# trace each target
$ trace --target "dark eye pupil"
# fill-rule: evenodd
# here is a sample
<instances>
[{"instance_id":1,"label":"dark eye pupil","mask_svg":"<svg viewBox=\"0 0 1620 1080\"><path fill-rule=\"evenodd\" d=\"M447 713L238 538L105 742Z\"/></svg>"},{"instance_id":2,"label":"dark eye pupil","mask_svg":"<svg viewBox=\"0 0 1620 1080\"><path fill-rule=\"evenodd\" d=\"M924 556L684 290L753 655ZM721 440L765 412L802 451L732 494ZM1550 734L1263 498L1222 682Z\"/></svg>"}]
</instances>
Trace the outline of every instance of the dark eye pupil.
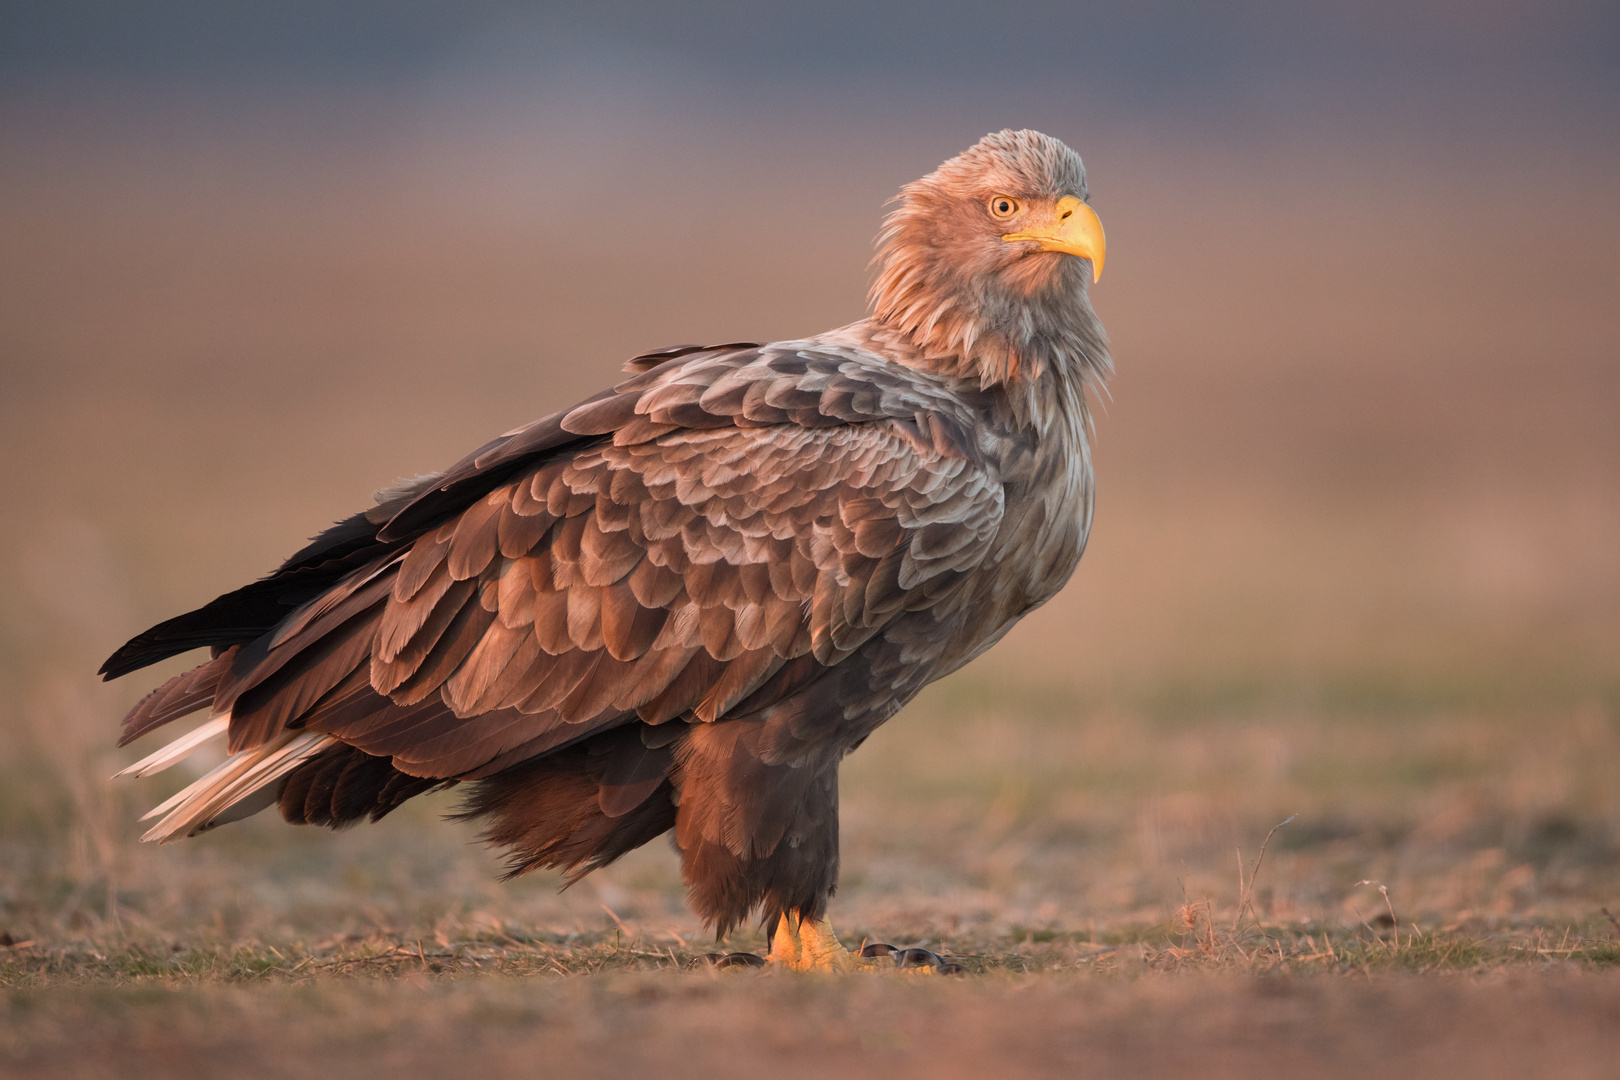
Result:
<instances>
[{"instance_id":1,"label":"dark eye pupil","mask_svg":"<svg viewBox=\"0 0 1620 1080\"><path fill-rule=\"evenodd\" d=\"M1008 213L1011 209L1011 205L1009 201L1005 200L1000 200L997 204L997 210L1001 213Z\"/></svg>"}]
</instances>

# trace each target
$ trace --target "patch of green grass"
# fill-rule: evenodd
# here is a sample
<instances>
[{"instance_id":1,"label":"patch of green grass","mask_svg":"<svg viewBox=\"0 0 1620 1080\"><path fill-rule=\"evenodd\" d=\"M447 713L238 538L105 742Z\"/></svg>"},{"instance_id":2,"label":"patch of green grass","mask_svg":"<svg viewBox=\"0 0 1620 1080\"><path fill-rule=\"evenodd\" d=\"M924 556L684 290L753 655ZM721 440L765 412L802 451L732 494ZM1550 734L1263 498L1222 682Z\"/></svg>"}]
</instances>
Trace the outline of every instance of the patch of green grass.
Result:
<instances>
[{"instance_id":1,"label":"patch of green grass","mask_svg":"<svg viewBox=\"0 0 1620 1080\"><path fill-rule=\"evenodd\" d=\"M1335 944L1335 963L1345 968L1388 969L1418 972L1445 970L1468 970L1496 962L1509 962L1517 957L1480 939L1454 933L1412 932L1397 939L1383 940L1355 936Z\"/></svg>"},{"instance_id":2,"label":"patch of green grass","mask_svg":"<svg viewBox=\"0 0 1620 1080\"><path fill-rule=\"evenodd\" d=\"M1584 946L1577 951L1571 954L1572 958L1596 966L1620 966L1620 941L1606 941Z\"/></svg>"}]
</instances>

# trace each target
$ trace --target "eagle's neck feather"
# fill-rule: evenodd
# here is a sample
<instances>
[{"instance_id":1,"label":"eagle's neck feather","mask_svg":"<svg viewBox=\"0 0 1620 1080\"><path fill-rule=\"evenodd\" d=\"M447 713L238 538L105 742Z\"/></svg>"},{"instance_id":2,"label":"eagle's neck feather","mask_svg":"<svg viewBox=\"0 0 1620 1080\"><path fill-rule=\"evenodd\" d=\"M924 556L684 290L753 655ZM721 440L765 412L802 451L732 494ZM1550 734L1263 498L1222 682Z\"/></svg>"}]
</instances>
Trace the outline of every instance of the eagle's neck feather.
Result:
<instances>
[{"instance_id":1,"label":"eagle's neck feather","mask_svg":"<svg viewBox=\"0 0 1620 1080\"><path fill-rule=\"evenodd\" d=\"M1021 421L1044 430L1066 416L1084 421L1086 390L1099 391L1113 370L1106 335L1090 304L1086 283L1090 263L1057 252L1028 256L1007 267L974 266L927 241L928 231L916 227L922 209L907 203L890 216L879 239L878 271L871 290L872 315L868 322L875 335L888 339L888 354L903 363L1003 393Z\"/></svg>"},{"instance_id":2,"label":"eagle's neck feather","mask_svg":"<svg viewBox=\"0 0 1620 1080\"><path fill-rule=\"evenodd\" d=\"M1002 318L973 317L956 308L930 309L924 318L875 316L861 324L884 354L906 365L975 384L1005 400L1018 426L1033 426L1044 435L1055 426L1065 428L1088 422L1087 391L1100 392L1113 369L1106 335L1082 290L1064 298L1064 303L1041 305L1039 310L1004 312Z\"/></svg>"}]
</instances>

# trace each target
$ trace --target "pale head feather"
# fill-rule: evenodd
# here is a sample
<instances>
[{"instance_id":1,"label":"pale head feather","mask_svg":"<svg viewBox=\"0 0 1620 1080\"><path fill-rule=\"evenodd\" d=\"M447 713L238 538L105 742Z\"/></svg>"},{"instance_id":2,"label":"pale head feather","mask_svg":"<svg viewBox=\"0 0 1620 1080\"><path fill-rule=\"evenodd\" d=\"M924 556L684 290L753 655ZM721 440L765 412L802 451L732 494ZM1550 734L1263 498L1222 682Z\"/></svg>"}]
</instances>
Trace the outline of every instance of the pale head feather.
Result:
<instances>
[{"instance_id":1,"label":"pale head feather","mask_svg":"<svg viewBox=\"0 0 1620 1080\"><path fill-rule=\"evenodd\" d=\"M1087 295L1089 263L1064 253L1039 251L1001 240L1009 225L992 217L987 208L993 195L1008 194L1029 204L1052 203L1067 195L1087 199L1086 175L1080 156L1059 140L1035 131L1010 129L987 135L971 148L901 189L878 237L877 274L870 293L874 320L903 336L920 351L928 367L987 386L1025 384L1030 388L1052 375L1080 386L1099 385L1111 370L1106 338Z\"/></svg>"}]
</instances>

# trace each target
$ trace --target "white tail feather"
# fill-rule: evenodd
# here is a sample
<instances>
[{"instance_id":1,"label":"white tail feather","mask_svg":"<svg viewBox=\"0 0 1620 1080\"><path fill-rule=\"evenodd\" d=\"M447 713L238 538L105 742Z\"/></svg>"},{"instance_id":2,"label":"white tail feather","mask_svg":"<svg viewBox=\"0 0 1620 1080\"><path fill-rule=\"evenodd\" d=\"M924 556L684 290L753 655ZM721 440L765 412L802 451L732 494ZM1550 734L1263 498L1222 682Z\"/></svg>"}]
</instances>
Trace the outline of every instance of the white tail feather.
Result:
<instances>
[{"instance_id":1,"label":"white tail feather","mask_svg":"<svg viewBox=\"0 0 1620 1080\"><path fill-rule=\"evenodd\" d=\"M144 821L161 816L171 810L193 794L201 785L219 776L233 765L236 759L231 756L195 782L148 811L137 820Z\"/></svg>"},{"instance_id":2,"label":"white tail feather","mask_svg":"<svg viewBox=\"0 0 1620 1080\"><path fill-rule=\"evenodd\" d=\"M167 744L152 754L114 774L114 779L126 776L144 777L167 769L191 753L209 740L225 733L230 722L230 713L213 718L179 738Z\"/></svg>"},{"instance_id":3,"label":"white tail feather","mask_svg":"<svg viewBox=\"0 0 1620 1080\"><path fill-rule=\"evenodd\" d=\"M197 828L192 835L196 835L235 821L244 820L262 811L279 802L281 786L275 783L263 786L241 798Z\"/></svg>"},{"instance_id":4,"label":"white tail feather","mask_svg":"<svg viewBox=\"0 0 1620 1080\"><path fill-rule=\"evenodd\" d=\"M284 776L298 765L337 740L321 732L283 731L264 743L233 755L218 767L145 816L142 820L161 814L166 815L142 837L143 841L165 842L178 836L191 836L207 828L230 807Z\"/></svg>"}]
</instances>

